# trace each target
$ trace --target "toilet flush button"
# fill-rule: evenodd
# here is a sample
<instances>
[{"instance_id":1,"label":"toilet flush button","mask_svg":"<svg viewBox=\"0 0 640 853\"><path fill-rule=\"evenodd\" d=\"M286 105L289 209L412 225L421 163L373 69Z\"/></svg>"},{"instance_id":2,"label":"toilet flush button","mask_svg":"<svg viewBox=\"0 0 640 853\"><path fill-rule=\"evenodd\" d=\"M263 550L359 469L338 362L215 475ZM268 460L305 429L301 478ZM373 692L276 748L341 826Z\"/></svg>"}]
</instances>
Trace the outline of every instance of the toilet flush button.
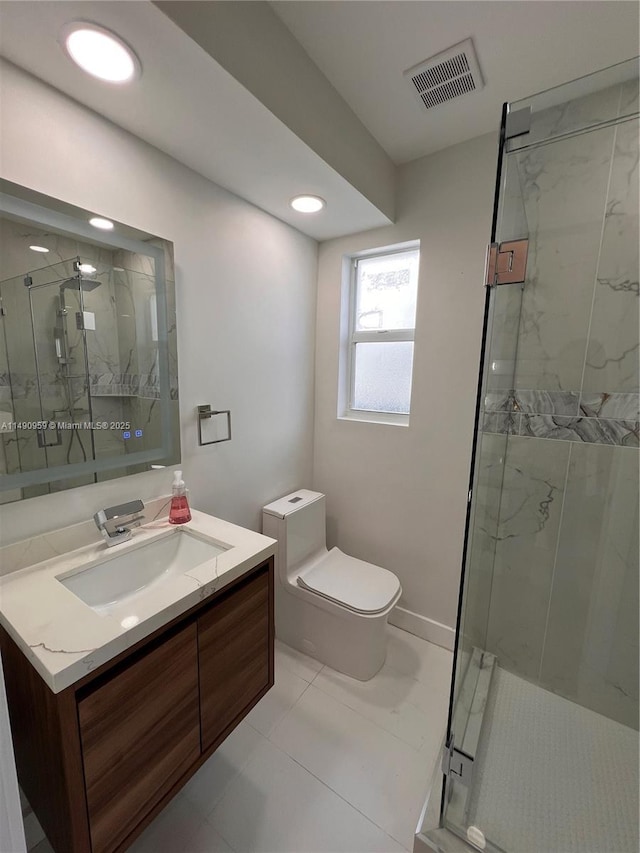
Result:
<instances>
[{"instance_id":1,"label":"toilet flush button","mask_svg":"<svg viewBox=\"0 0 640 853\"><path fill-rule=\"evenodd\" d=\"M302 497L298 496L292 498L287 502L291 503L296 503L302 500Z\"/></svg>"}]
</instances>

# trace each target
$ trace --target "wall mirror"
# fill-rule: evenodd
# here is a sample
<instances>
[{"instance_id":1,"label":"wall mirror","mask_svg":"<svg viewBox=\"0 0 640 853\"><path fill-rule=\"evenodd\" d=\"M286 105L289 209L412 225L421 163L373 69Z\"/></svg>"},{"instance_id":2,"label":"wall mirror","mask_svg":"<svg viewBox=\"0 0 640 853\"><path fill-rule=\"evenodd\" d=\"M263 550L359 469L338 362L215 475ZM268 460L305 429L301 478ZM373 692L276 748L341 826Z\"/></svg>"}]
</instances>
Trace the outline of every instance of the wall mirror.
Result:
<instances>
[{"instance_id":1,"label":"wall mirror","mask_svg":"<svg viewBox=\"0 0 640 853\"><path fill-rule=\"evenodd\" d=\"M98 215L5 181L0 181L0 504L176 464L180 458L173 244L117 222L89 223Z\"/></svg>"}]
</instances>

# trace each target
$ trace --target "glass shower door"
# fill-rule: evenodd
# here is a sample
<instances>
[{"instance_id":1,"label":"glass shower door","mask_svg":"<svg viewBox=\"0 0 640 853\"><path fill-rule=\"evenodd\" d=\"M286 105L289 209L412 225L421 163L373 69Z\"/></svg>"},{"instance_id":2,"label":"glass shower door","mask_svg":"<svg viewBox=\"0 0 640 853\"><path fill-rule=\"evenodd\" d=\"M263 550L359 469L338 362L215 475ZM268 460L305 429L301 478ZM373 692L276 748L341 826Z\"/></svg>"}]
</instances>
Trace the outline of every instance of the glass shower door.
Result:
<instances>
[{"instance_id":1,"label":"glass shower door","mask_svg":"<svg viewBox=\"0 0 640 853\"><path fill-rule=\"evenodd\" d=\"M638 65L633 61L510 106L508 115L529 121L529 132L505 139L495 241L529 236L525 284L491 287L472 493L457 639L456 664L449 733L452 752L442 812L442 824L477 849L527 853L627 853L638 850L638 735L639 413L638 110Z\"/></svg>"},{"instance_id":2,"label":"glass shower door","mask_svg":"<svg viewBox=\"0 0 640 853\"><path fill-rule=\"evenodd\" d=\"M515 409L515 377L524 284L517 282L487 287L484 347L481 369L472 481L471 485L465 573L462 582L447 746L449 751L449 779L446 792L448 820L457 827L467 827L473 764L479 748L483 715L495 664L495 655L487 650L486 639L504 473L509 437L517 431L517 413ZM528 231L518 173L508 159L500 158L498 182L499 193L496 204L492 240L497 245L519 241L526 242Z\"/></svg>"}]
</instances>

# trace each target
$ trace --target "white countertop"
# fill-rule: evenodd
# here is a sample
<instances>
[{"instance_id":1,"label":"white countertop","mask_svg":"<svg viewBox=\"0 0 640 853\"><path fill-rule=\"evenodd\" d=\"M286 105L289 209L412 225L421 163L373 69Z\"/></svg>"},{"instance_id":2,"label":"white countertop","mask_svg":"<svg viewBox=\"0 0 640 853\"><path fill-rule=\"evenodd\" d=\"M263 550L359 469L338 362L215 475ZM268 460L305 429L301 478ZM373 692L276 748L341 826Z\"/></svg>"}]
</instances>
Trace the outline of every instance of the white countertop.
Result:
<instances>
[{"instance_id":1,"label":"white countertop","mask_svg":"<svg viewBox=\"0 0 640 853\"><path fill-rule=\"evenodd\" d=\"M192 509L192 522L178 526L170 525L166 517L134 529L132 539L109 549L102 539L0 577L0 622L54 693L59 692L212 594L240 577L247 571L275 553L276 541L270 538ZM127 629L114 617L96 612L56 579L78 567L123 553L179 529L191 530L204 539L231 546L228 550L184 573L169 577L152 586L139 598L136 610L140 621Z\"/></svg>"}]
</instances>

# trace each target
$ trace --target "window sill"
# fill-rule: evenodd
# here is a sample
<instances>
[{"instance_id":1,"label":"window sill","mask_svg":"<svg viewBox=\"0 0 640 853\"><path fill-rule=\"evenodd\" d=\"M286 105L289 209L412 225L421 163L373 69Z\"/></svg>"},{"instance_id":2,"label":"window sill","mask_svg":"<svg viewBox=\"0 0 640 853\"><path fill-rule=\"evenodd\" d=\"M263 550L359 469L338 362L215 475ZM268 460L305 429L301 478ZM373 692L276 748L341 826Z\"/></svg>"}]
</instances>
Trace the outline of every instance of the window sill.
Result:
<instances>
[{"instance_id":1,"label":"window sill","mask_svg":"<svg viewBox=\"0 0 640 853\"><path fill-rule=\"evenodd\" d=\"M362 422L398 426L408 427L410 415L359 410L350 410L338 416L338 420Z\"/></svg>"}]
</instances>

